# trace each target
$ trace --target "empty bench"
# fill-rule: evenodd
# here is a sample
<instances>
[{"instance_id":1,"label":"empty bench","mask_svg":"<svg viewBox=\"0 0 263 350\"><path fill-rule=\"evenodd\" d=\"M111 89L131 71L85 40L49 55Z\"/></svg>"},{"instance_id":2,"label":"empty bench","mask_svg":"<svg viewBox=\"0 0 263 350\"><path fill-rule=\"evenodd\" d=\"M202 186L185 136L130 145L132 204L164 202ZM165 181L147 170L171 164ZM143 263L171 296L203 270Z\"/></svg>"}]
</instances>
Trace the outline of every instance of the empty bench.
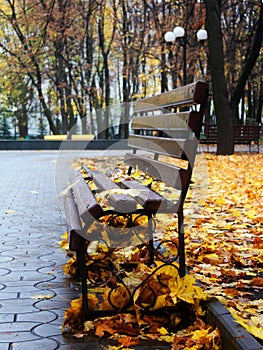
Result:
<instances>
[{"instance_id":1,"label":"empty bench","mask_svg":"<svg viewBox=\"0 0 263 350\"><path fill-rule=\"evenodd\" d=\"M260 132L261 126L259 125L234 125L234 144L248 144L249 146L249 151L251 152L252 143L253 145L254 143L257 147L257 152L259 152L259 146ZM207 144L207 148L209 152L209 144L217 144L217 125L215 124L205 124L204 127L204 136L200 141L200 143L205 144Z\"/></svg>"},{"instance_id":2,"label":"empty bench","mask_svg":"<svg viewBox=\"0 0 263 350\"><path fill-rule=\"evenodd\" d=\"M133 245L141 249L146 247L148 253L147 258L149 266L158 268L157 261L175 268L182 278L185 274L184 221L184 214L183 209L193 170L208 92L208 87L206 83L200 81L148 98L135 102L130 135L128 141L131 151L126 154L123 160L124 164L125 175L116 182L112 178L111 174L106 174L99 169L92 171L84 165L81 172L72 179L69 190L65 194L64 200L69 236L69 248L76 252L78 269L82 287L83 316L85 320L118 312L130 311L136 291L147 282L147 278L140 283L132 290L127 286L122 269L125 264L114 264L113 256L116 249ZM162 257L163 247L154 237L155 224L154 219L158 213L169 213L176 214L178 221L178 238L173 242L176 246L175 253ZM111 306L110 310L94 310L94 306L89 305L88 295L94 288L108 286L108 301ZM113 297L117 285L124 289L129 298L129 302L115 307ZM172 196L166 196L153 184L163 184L170 194L176 191L177 197L175 201ZM106 242L108 247L106 251L100 250L94 256L94 242ZM136 266L136 261L130 264L130 273ZM107 197L107 207L99 200ZM142 180L133 173L142 173Z\"/></svg>"}]
</instances>

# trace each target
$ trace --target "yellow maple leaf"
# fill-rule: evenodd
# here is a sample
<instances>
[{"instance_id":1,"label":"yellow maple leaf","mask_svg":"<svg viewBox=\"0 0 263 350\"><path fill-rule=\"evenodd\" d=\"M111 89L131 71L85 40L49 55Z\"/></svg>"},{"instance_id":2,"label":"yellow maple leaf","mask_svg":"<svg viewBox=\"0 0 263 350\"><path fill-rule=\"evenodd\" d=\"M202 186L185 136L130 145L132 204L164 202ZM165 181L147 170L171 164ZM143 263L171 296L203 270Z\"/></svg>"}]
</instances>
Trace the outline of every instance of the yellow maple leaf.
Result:
<instances>
[{"instance_id":1,"label":"yellow maple leaf","mask_svg":"<svg viewBox=\"0 0 263 350\"><path fill-rule=\"evenodd\" d=\"M63 235L62 234L61 239L63 240L59 241L59 245L61 249L65 249L65 250L69 249L68 234L68 233L66 230Z\"/></svg>"},{"instance_id":2,"label":"yellow maple leaf","mask_svg":"<svg viewBox=\"0 0 263 350\"><path fill-rule=\"evenodd\" d=\"M66 275L71 276L75 276L77 273L77 260L75 256L73 257L67 261L67 263L63 265L63 270Z\"/></svg>"},{"instance_id":3,"label":"yellow maple leaf","mask_svg":"<svg viewBox=\"0 0 263 350\"><path fill-rule=\"evenodd\" d=\"M170 295L174 303L176 304L178 300L179 299L191 304L195 304L196 300L198 300L203 299L203 300L207 299L207 295L203 292L201 288L195 285L196 282L194 277L191 275L187 275L182 278L180 278L176 280L172 280L172 279L169 281Z\"/></svg>"},{"instance_id":4,"label":"yellow maple leaf","mask_svg":"<svg viewBox=\"0 0 263 350\"><path fill-rule=\"evenodd\" d=\"M238 323L242 326L251 334L258 338L263 340L263 328L262 324L263 320L263 316L262 315L258 316L254 316L249 319L247 318L242 317L235 309L231 308L229 308L229 310L236 321Z\"/></svg>"}]
</instances>

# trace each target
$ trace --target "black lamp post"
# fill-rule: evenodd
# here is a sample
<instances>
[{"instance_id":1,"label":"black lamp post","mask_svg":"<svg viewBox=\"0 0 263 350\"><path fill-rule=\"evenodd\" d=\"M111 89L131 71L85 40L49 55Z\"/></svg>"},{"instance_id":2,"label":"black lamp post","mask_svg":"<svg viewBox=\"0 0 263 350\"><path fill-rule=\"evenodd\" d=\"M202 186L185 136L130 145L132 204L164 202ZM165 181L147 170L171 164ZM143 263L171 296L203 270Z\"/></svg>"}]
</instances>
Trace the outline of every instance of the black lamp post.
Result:
<instances>
[{"instance_id":1,"label":"black lamp post","mask_svg":"<svg viewBox=\"0 0 263 350\"><path fill-rule=\"evenodd\" d=\"M188 40L187 39L186 33L183 27L179 26L177 26L172 30L174 31L169 31L165 33L164 38L167 43L171 43L175 41L178 41L183 48L183 82L185 86L187 83L187 66L186 53ZM204 29L199 29L196 34L198 42L199 41L203 41L207 39L207 31Z\"/></svg>"}]
</instances>

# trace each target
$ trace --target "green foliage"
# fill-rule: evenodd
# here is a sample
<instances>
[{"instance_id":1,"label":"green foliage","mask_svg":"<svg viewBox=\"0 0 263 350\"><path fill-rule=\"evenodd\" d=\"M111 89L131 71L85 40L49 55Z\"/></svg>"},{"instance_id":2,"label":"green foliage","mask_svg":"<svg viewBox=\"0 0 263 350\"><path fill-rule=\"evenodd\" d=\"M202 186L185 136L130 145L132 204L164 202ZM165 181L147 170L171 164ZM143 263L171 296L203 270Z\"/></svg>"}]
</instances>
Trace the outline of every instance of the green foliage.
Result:
<instances>
[{"instance_id":1,"label":"green foliage","mask_svg":"<svg viewBox=\"0 0 263 350\"><path fill-rule=\"evenodd\" d=\"M11 137L10 124L8 118L6 116L2 116L0 120L0 137L3 138L9 138Z\"/></svg>"}]
</instances>

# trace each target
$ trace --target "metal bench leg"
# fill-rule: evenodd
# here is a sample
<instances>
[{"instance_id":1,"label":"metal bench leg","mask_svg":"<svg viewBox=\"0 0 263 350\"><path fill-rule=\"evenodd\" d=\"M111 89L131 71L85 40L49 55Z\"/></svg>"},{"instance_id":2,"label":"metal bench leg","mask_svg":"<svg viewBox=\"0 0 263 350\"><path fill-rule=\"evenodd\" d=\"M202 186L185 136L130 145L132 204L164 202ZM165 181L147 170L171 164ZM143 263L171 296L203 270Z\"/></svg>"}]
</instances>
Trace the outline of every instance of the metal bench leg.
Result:
<instances>
[{"instance_id":1,"label":"metal bench leg","mask_svg":"<svg viewBox=\"0 0 263 350\"><path fill-rule=\"evenodd\" d=\"M80 268L81 281L82 291L82 305L84 321L89 319L88 318L88 312L89 314L88 307L88 299L87 280L87 276L86 257L86 243L85 239L81 237L81 240L79 250L78 259L79 257L79 262L78 264Z\"/></svg>"},{"instance_id":2,"label":"metal bench leg","mask_svg":"<svg viewBox=\"0 0 263 350\"><path fill-rule=\"evenodd\" d=\"M185 253L184 234L184 218L183 211L181 208L178 212L178 227L179 243L178 247L179 249L179 273L180 277L184 277L186 273L185 270L186 269L185 264Z\"/></svg>"},{"instance_id":3,"label":"metal bench leg","mask_svg":"<svg viewBox=\"0 0 263 350\"><path fill-rule=\"evenodd\" d=\"M148 217L148 230L149 244L150 264L151 266L154 262L154 252L153 235L153 225L152 214L149 214Z\"/></svg>"}]
</instances>

